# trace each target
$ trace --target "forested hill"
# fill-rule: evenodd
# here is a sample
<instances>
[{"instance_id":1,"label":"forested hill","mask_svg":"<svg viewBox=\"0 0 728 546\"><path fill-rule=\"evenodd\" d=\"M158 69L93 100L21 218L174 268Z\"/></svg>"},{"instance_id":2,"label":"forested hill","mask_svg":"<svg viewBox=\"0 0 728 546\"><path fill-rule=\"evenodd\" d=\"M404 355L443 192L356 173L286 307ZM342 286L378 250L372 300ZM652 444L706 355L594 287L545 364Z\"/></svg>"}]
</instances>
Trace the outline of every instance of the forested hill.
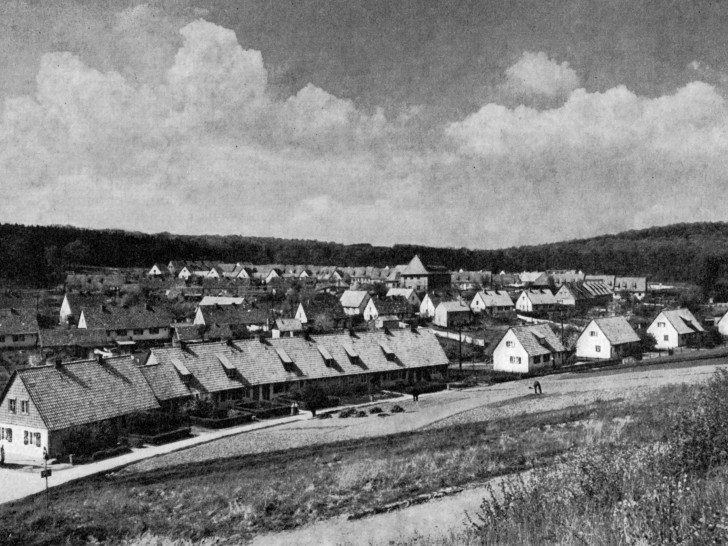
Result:
<instances>
[{"instance_id":1,"label":"forested hill","mask_svg":"<svg viewBox=\"0 0 728 546\"><path fill-rule=\"evenodd\" d=\"M672 225L566 242L492 250L479 250L399 245L380 247L364 244L348 245L317 241L236 236L181 236L164 233L154 235L114 230L92 230L63 226L31 226L0 224L0 279L36 286L51 284L61 279L63 270L80 266L149 267L155 262L165 263L172 259L235 262L360 266L365 265L381 266L407 263L416 252L426 263L441 264L451 269L510 271L554 269L579 269L592 273L631 275L645 275L654 280L698 282L703 285L713 283L728 274L728 223L694 223Z\"/></svg>"}]
</instances>

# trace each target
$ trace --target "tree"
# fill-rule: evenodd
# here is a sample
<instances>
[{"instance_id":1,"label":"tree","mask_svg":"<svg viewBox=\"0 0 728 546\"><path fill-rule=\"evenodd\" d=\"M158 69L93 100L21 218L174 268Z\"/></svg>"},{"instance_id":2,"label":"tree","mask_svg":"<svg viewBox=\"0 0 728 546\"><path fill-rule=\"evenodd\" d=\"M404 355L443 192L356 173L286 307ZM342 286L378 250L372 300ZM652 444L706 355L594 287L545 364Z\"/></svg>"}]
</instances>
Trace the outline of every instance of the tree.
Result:
<instances>
[{"instance_id":1,"label":"tree","mask_svg":"<svg viewBox=\"0 0 728 546\"><path fill-rule=\"evenodd\" d=\"M640 348L642 353L653 352L655 351L657 342L654 336L650 333L645 330L641 330L638 334L640 338Z\"/></svg>"},{"instance_id":2,"label":"tree","mask_svg":"<svg viewBox=\"0 0 728 546\"><path fill-rule=\"evenodd\" d=\"M90 246L78 239L63 247L62 253L62 257L65 264L85 264L89 262L91 254Z\"/></svg>"},{"instance_id":3,"label":"tree","mask_svg":"<svg viewBox=\"0 0 728 546\"><path fill-rule=\"evenodd\" d=\"M311 411L313 416L316 416L316 411L326 407L328 403L328 397L323 388L317 385L309 385L302 391L302 398L307 409Z\"/></svg>"}]
</instances>

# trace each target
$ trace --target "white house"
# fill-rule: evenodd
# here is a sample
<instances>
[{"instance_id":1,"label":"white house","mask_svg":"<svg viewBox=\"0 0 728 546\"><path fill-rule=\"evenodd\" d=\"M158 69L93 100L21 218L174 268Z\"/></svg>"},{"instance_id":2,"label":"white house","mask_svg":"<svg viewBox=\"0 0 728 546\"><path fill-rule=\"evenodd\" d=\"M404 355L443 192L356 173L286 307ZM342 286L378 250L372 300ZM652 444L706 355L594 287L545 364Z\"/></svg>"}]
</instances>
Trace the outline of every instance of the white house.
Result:
<instances>
[{"instance_id":1,"label":"white house","mask_svg":"<svg viewBox=\"0 0 728 546\"><path fill-rule=\"evenodd\" d=\"M228 305L242 305L246 302L244 297L215 296L204 296L198 305L201 306Z\"/></svg>"},{"instance_id":2,"label":"white house","mask_svg":"<svg viewBox=\"0 0 728 546\"><path fill-rule=\"evenodd\" d=\"M428 292L424 297L419 307L420 316L428 318L434 317L436 307L440 303L441 299L433 294Z\"/></svg>"},{"instance_id":3,"label":"white house","mask_svg":"<svg viewBox=\"0 0 728 546\"><path fill-rule=\"evenodd\" d=\"M728 312L726 312L716 323L717 328L721 335L728 336Z\"/></svg>"},{"instance_id":4,"label":"white house","mask_svg":"<svg viewBox=\"0 0 728 546\"><path fill-rule=\"evenodd\" d=\"M508 293L505 291L486 290L477 292L473 298L470 305L471 309L475 314L485 312L492 314L506 312L514 310L514 304Z\"/></svg>"},{"instance_id":5,"label":"white house","mask_svg":"<svg viewBox=\"0 0 728 546\"><path fill-rule=\"evenodd\" d=\"M521 293L515 304L516 310L524 312L532 312L542 310L549 310L554 308L557 304L557 302L550 290L546 289L540 290L526 290Z\"/></svg>"},{"instance_id":6,"label":"white house","mask_svg":"<svg viewBox=\"0 0 728 546\"><path fill-rule=\"evenodd\" d=\"M647 332L653 335L656 341L656 348L662 350L670 349L689 344L695 341L704 330L689 310L684 308L675 310L664 310L656 317L647 329Z\"/></svg>"},{"instance_id":7,"label":"white house","mask_svg":"<svg viewBox=\"0 0 728 546\"><path fill-rule=\"evenodd\" d=\"M101 305L90 307L82 307L78 324L78 329L92 329L105 330L109 341L123 342L127 341L163 341L171 338L171 324L174 320L172 314L164 308L153 308L149 305L126 307Z\"/></svg>"},{"instance_id":8,"label":"white house","mask_svg":"<svg viewBox=\"0 0 728 546\"><path fill-rule=\"evenodd\" d=\"M472 319L470 307L466 304L458 301L449 301L447 302L440 302L436 308L433 319L433 324L446 328L454 326L459 326L470 323Z\"/></svg>"},{"instance_id":9,"label":"white house","mask_svg":"<svg viewBox=\"0 0 728 546\"><path fill-rule=\"evenodd\" d=\"M389 288L389 289L386 295L387 298L398 296L404 297L412 306L416 307L420 307L421 303L422 303L420 299L417 295L414 289L410 288Z\"/></svg>"},{"instance_id":10,"label":"white house","mask_svg":"<svg viewBox=\"0 0 728 546\"><path fill-rule=\"evenodd\" d=\"M155 263L152 267L147 274L149 276L156 276L158 277L164 275L166 272L166 268L160 264Z\"/></svg>"},{"instance_id":11,"label":"white house","mask_svg":"<svg viewBox=\"0 0 728 546\"><path fill-rule=\"evenodd\" d=\"M371 299L367 291L347 290L341 296L340 301L344 310L347 315L363 315L365 310Z\"/></svg>"},{"instance_id":12,"label":"white house","mask_svg":"<svg viewBox=\"0 0 728 546\"><path fill-rule=\"evenodd\" d=\"M493 362L494 370L515 373L528 373L536 368L551 365L558 365L562 363L566 350L559 338L547 324L514 327L510 328L493 350Z\"/></svg>"},{"instance_id":13,"label":"white house","mask_svg":"<svg viewBox=\"0 0 728 546\"><path fill-rule=\"evenodd\" d=\"M593 320L586 327L579 337L576 344L576 354L577 358L594 359L601 359L620 358L631 353L640 342L640 338L624 317L618 317L601 318Z\"/></svg>"}]
</instances>

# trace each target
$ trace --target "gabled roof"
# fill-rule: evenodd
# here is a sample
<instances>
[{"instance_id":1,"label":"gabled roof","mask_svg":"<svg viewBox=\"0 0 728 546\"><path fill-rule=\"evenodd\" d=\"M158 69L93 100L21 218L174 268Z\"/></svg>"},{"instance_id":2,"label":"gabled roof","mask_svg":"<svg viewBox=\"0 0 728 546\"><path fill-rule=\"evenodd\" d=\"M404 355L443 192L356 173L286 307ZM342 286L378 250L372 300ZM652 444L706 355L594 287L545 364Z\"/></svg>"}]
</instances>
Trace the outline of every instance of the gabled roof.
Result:
<instances>
[{"instance_id":1,"label":"gabled roof","mask_svg":"<svg viewBox=\"0 0 728 546\"><path fill-rule=\"evenodd\" d=\"M229 324L209 324L202 325L183 323L185 324L177 324L173 325L175 337L180 341L190 342L211 340L230 339L234 337Z\"/></svg>"},{"instance_id":2,"label":"gabled roof","mask_svg":"<svg viewBox=\"0 0 728 546\"><path fill-rule=\"evenodd\" d=\"M106 359L101 363L95 360L88 360L63 364L59 366L50 366L26 368L17 371L15 379L22 381L47 428L51 430L59 430L74 426L92 423L137 412L158 409L159 405L152 390L134 359L126 356Z\"/></svg>"},{"instance_id":3,"label":"gabled roof","mask_svg":"<svg viewBox=\"0 0 728 546\"><path fill-rule=\"evenodd\" d=\"M631 343L640 341L639 337L629 324L625 317L619 316L614 317L600 318L593 321L607 338L612 345L620 345L626 343Z\"/></svg>"},{"instance_id":4,"label":"gabled roof","mask_svg":"<svg viewBox=\"0 0 728 546\"><path fill-rule=\"evenodd\" d=\"M204 296L198 305L200 306L219 305L233 305L231 304L242 305L245 301L245 297L212 296Z\"/></svg>"},{"instance_id":5,"label":"gabled roof","mask_svg":"<svg viewBox=\"0 0 728 546\"><path fill-rule=\"evenodd\" d=\"M484 302L486 308L491 307L513 307L514 303L506 291L493 291L487 290L478 292L478 293Z\"/></svg>"},{"instance_id":6,"label":"gabled roof","mask_svg":"<svg viewBox=\"0 0 728 546\"><path fill-rule=\"evenodd\" d=\"M558 337L547 324L538 324L511 328L514 334L529 356L536 356L558 352L563 352L566 350Z\"/></svg>"},{"instance_id":7,"label":"gabled roof","mask_svg":"<svg viewBox=\"0 0 728 546\"><path fill-rule=\"evenodd\" d=\"M300 303L303 308L305 314L308 320L313 320L314 317L321 314L328 315L333 319L346 319L347 316L340 301L336 300L333 297L324 301L320 300L308 300Z\"/></svg>"},{"instance_id":8,"label":"gabled roof","mask_svg":"<svg viewBox=\"0 0 728 546\"><path fill-rule=\"evenodd\" d=\"M39 329L36 312L34 308L27 308L19 309L12 308L8 309L0 309L0 335L27 334L38 333Z\"/></svg>"},{"instance_id":9,"label":"gabled roof","mask_svg":"<svg viewBox=\"0 0 728 546\"><path fill-rule=\"evenodd\" d=\"M448 313L465 312L469 313L471 310L468 305L462 302L458 301L441 301L436 307L436 313L439 309L440 311L444 310Z\"/></svg>"},{"instance_id":10,"label":"gabled roof","mask_svg":"<svg viewBox=\"0 0 728 546\"><path fill-rule=\"evenodd\" d=\"M413 310L412 306L404 296L395 296L382 299L374 300L374 305L379 315L402 315L411 314Z\"/></svg>"},{"instance_id":11,"label":"gabled roof","mask_svg":"<svg viewBox=\"0 0 728 546\"><path fill-rule=\"evenodd\" d=\"M81 312L85 320L86 328L111 330L118 329L140 329L152 327L156 328L169 327L173 321L172 313L163 308L147 306L136 306L128 307L103 305L105 306L82 307Z\"/></svg>"},{"instance_id":12,"label":"gabled roof","mask_svg":"<svg viewBox=\"0 0 728 546\"><path fill-rule=\"evenodd\" d=\"M170 363L172 358L177 358L192 374L194 384L209 392L237 389L248 386L283 382L304 379L332 378L353 374L393 371L402 369L446 365L448 360L435 336L427 330L421 330L417 333L406 330L395 330L387 334L383 332L362 332L353 337L348 334L335 334L316 336L306 339L301 337L270 339L265 343L255 340L238 341L231 345L220 342L193 344L185 348L168 348L152 349L150 360L161 364ZM223 355L236 369L238 373L231 376L227 374L220 363L219 355ZM389 361L382 348L382 342L397 356L397 362ZM295 363L295 368L283 366L280 349ZM352 361L347 353L347 348L358 356L358 363Z\"/></svg>"},{"instance_id":13,"label":"gabled roof","mask_svg":"<svg viewBox=\"0 0 728 546\"><path fill-rule=\"evenodd\" d=\"M364 291L346 290L341 296L340 301L343 307L348 308L359 308L362 304L369 296L368 292Z\"/></svg>"},{"instance_id":14,"label":"gabled roof","mask_svg":"<svg viewBox=\"0 0 728 546\"><path fill-rule=\"evenodd\" d=\"M615 277L614 291L640 292L645 292L647 287L646 277Z\"/></svg>"},{"instance_id":15,"label":"gabled roof","mask_svg":"<svg viewBox=\"0 0 728 546\"><path fill-rule=\"evenodd\" d=\"M540 305L555 305L557 302L550 290L546 289L542 290L529 290L525 291L526 296L528 297L533 304Z\"/></svg>"},{"instance_id":16,"label":"gabled roof","mask_svg":"<svg viewBox=\"0 0 728 546\"><path fill-rule=\"evenodd\" d=\"M418 255L415 255L402 272L403 275L427 275L429 272L428 268L426 268L420 259Z\"/></svg>"},{"instance_id":17,"label":"gabled roof","mask_svg":"<svg viewBox=\"0 0 728 546\"><path fill-rule=\"evenodd\" d=\"M415 292L413 288L398 288L394 287L389 289L387 292L386 297L391 297L400 296L408 299Z\"/></svg>"},{"instance_id":18,"label":"gabled roof","mask_svg":"<svg viewBox=\"0 0 728 546\"><path fill-rule=\"evenodd\" d=\"M688 309L684 308L674 310L663 310L661 314L674 326L678 334L690 334L698 332L704 332L703 328Z\"/></svg>"}]
</instances>

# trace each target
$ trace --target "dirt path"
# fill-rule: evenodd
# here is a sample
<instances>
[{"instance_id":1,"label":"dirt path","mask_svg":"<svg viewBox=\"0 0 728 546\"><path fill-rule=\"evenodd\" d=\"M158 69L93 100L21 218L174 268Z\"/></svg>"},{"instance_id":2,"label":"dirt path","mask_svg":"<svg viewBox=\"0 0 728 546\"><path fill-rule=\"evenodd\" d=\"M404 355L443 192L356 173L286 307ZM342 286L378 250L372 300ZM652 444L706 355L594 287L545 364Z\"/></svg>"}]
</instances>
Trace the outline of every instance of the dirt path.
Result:
<instances>
[{"instance_id":1,"label":"dirt path","mask_svg":"<svg viewBox=\"0 0 728 546\"><path fill-rule=\"evenodd\" d=\"M351 521L344 518L337 518L320 522L291 531L257 536L251 544L255 546L312 546L389 545L411 540L415 537L425 537L430 544L437 544L447 538L452 539L465 532L468 524L466 513L475 514L484 498L489 496L489 490L484 486L468 489L455 495L405 509ZM499 478L491 482L496 488L503 478Z\"/></svg>"}]
</instances>

